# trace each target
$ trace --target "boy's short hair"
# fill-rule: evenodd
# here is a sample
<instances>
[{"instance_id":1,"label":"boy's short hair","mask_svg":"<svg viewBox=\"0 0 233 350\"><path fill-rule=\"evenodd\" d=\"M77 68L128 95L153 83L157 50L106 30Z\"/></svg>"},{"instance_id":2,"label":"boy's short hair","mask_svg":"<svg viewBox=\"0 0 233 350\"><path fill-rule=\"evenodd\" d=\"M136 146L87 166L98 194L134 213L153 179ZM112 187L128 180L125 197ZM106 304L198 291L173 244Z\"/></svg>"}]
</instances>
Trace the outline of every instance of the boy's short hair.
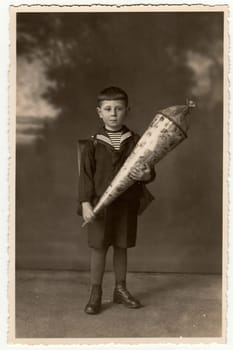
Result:
<instances>
[{"instance_id":1,"label":"boy's short hair","mask_svg":"<svg viewBox=\"0 0 233 350\"><path fill-rule=\"evenodd\" d=\"M104 89L99 93L97 97L97 102L99 106L101 102L105 100L124 100L126 104L127 107L128 105L128 96L126 92L122 89L118 87L111 86Z\"/></svg>"}]
</instances>

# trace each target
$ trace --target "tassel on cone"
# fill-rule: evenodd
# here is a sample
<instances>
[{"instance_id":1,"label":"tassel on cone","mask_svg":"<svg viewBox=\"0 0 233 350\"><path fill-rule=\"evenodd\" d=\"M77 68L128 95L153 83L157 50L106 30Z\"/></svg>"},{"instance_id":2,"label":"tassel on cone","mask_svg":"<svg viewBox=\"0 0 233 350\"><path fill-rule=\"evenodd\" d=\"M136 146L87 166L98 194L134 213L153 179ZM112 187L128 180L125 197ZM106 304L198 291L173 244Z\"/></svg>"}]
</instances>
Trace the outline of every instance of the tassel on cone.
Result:
<instances>
[{"instance_id":1,"label":"tassel on cone","mask_svg":"<svg viewBox=\"0 0 233 350\"><path fill-rule=\"evenodd\" d=\"M157 113L147 129L138 142L134 149L101 197L94 209L94 214L96 214L108 205L127 189L135 182L129 175L132 169L136 166L141 166L146 163L153 165L157 163L168 153L184 140L187 136L188 125L188 120L187 116L190 109L195 107L195 102L187 100L185 105L172 106L162 110ZM89 222L84 222L82 226L83 227Z\"/></svg>"}]
</instances>

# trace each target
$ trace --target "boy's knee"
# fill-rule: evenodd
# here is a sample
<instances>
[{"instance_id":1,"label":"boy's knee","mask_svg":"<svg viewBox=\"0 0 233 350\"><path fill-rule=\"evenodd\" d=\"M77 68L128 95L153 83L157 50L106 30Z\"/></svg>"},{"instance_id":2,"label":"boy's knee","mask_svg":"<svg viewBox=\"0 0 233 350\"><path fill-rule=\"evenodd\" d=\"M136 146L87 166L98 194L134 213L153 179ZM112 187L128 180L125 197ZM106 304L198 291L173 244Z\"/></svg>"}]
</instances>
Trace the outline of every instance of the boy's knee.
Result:
<instances>
[{"instance_id":1,"label":"boy's knee","mask_svg":"<svg viewBox=\"0 0 233 350\"><path fill-rule=\"evenodd\" d=\"M127 251L127 248L117 247L118 246L114 247L114 252L118 252L121 253L119 252L124 253Z\"/></svg>"},{"instance_id":2,"label":"boy's knee","mask_svg":"<svg viewBox=\"0 0 233 350\"><path fill-rule=\"evenodd\" d=\"M104 247L100 248L91 248L93 254L100 255L106 254L108 247Z\"/></svg>"}]
</instances>

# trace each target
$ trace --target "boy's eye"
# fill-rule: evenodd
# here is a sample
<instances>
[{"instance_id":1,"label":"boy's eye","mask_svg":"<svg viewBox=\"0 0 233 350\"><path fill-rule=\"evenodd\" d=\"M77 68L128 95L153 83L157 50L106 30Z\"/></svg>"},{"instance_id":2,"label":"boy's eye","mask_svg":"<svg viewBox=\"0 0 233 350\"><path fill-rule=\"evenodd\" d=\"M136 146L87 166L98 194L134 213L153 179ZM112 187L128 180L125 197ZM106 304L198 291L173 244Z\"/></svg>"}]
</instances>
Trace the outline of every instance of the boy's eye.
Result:
<instances>
[{"instance_id":1,"label":"boy's eye","mask_svg":"<svg viewBox=\"0 0 233 350\"><path fill-rule=\"evenodd\" d=\"M113 110L115 109L107 106L103 108L105 109L103 110L110 112L112 110ZM118 111L122 111L123 109L123 107L116 107L115 110Z\"/></svg>"}]
</instances>

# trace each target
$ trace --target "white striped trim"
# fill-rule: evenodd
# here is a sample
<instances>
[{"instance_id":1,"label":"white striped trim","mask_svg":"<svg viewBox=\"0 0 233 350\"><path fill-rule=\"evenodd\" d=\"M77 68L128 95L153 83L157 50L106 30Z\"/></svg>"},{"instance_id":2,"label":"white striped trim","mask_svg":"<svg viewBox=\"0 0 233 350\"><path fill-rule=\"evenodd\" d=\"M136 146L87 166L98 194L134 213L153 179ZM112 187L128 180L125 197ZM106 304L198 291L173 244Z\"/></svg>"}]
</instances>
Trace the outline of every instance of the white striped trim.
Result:
<instances>
[{"instance_id":1,"label":"white striped trim","mask_svg":"<svg viewBox=\"0 0 233 350\"><path fill-rule=\"evenodd\" d=\"M121 143L128 138L132 136L132 133L129 131L127 132L121 136Z\"/></svg>"},{"instance_id":2,"label":"white striped trim","mask_svg":"<svg viewBox=\"0 0 233 350\"><path fill-rule=\"evenodd\" d=\"M103 135L97 134L96 137L96 139L103 141L107 143L112 146L111 140L107 137Z\"/></svg>"},{"instance_id":3,"label":"white striped trim","mask_svg":"<svg viewBox=\"0 0 233 350\"><path fill-rule=\"evenodd\" d=\"M106 136L101 134L97 134L96 137L96 139L100 140L112 146L113 147L114 147L112 142L110 138ZM120 144L124 142L127 139L132 136L132 133L129 131L125 133L121 136Z\"/></svg>"}]
</instances>

